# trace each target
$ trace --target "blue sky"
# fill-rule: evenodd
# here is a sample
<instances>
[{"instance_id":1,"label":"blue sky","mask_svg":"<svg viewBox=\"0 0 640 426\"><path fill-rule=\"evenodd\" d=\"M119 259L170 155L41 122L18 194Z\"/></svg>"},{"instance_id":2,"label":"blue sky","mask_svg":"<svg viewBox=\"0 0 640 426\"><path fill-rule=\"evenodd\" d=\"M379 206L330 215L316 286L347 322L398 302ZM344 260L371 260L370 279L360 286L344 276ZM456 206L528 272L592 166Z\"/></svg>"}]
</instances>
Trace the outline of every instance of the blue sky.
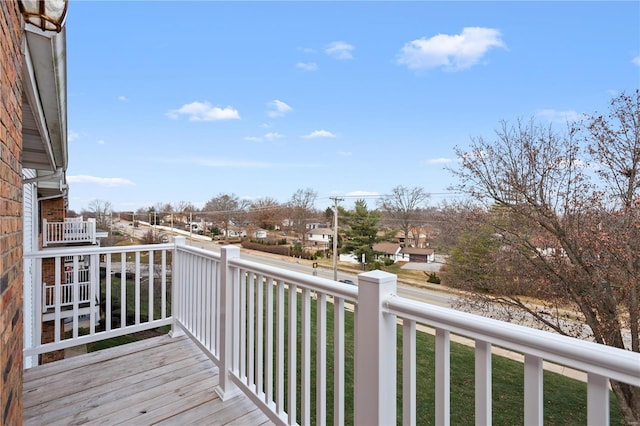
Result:
<instances>
[{"instance_id":1,"label":"blue sky","mask_svg":"<svg viewBox=\"0 0 640 426\"><path fill-rule=\"evenodd\" d=\"M268 196L285 203L298 188L311 188L318 192L317 208L329 206L329 197L365 197L373 207L376 196L388 193L394 186L420 186L433 195L430 205L452 196L447 189L454 180L444 167L455 167L454 146L465 148L473 137L491 138L500 121L533 118L560 127L584 113L606 112L609 101L615 94L640 88L640 2L349 2L87 1L71 0L67 17L68 99L70 208L79 211L95 199L110 201L115 210L126 211L161 203L191 202L199 207L217 194L232 193L251 200Z\"/></svg>"}]
</instances>

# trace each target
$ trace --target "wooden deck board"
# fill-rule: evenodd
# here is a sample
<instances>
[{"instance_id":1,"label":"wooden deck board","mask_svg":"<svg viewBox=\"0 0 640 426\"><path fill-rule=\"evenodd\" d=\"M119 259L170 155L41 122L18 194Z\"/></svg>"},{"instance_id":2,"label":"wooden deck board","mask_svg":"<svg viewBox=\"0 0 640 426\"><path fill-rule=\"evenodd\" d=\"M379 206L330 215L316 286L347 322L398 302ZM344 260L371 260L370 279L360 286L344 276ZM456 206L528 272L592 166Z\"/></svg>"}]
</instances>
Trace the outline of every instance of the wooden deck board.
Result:
<instances>
[{"instance_id":1,"label":"wooden deck board","mask_svg":"<svg viewBox=\"0 0 640 426\"><path fill-rule=\"evenodd\" d=\"M131 382L147 380L151 376L162 373L157 370L165 366L169 366L189 358L194 359L194 355L182 353L174 348L164 353L158 348L153 352L144 358L144 362L140 362L130 356L126 356L120 359L114 359L101 362L92 363L93 369L83 369L76 368L57 375L36 378L24 388L25 395L29 397L25 403L26 407L42 404L46 400L58 399L79 392L84 393L89 388L98 388L108 385L117 379L127 380ZM99 371L104 374L96 375L96 371Z\"/></svg>"},{"instance_id":2,"label":"wooden deck board","mask_svg":"<svg viewBox=\"0 0 640 426\"><path fill-rule=\"evenodd\" d=\"M268 419L248 398L241 396L222 402L214 390L218 383L218 369L188 337L174 338L163 336L76 357L26 370L24 377L24 425L57 425L100 424L104 425L189 424L225 424L233 422L237 424L269 424Z\"/></svg>"},{"instance_id":3,"label":"wooden deck board","mask_svg":"<svg viewBox=\"0 0 640 426\"><path fill-rule=\"evenodd\" d=\"M89 363L105 361L111 359L117 358L156 347L161 346L168 350L170 345L180 343L186 336L173 339L167 336L162 336L157 338L147 339L101 351L89 353L80 357L74 357L51 363L42 365L35 369L34 368L25 370L24 375L25 382L30 382L37 377L43 377L49 375L55 375L62 372L85 366Z\"/></svg>"}]
</instances>

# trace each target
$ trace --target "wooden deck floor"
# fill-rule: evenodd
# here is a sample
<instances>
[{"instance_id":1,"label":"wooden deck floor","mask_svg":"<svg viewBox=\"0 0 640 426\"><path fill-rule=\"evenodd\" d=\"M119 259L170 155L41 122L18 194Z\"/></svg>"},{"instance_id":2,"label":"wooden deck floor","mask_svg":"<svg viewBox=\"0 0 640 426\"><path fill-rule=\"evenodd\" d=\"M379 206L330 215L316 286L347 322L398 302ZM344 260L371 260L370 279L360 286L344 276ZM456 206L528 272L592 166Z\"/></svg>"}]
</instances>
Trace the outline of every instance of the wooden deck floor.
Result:
<instances>
[{"instance_id":1,"label":"wooden deck floor","mask_svg":"<svg viewBox=\"0 0 640 426\"><path fill-rule=\"evenodd\" d=\"M133 425L163 424L168 425L225 425L229 424L246 425L271 424L266 416L246 397L240 396L224 402L220 400L214 389L218 382L218 369L188 337L173 338L162 336L97 352L86 354L26 370L24 376L24 425L66 425L89 424L114 425L118 424Z\"/></svg>"}]
</instances>

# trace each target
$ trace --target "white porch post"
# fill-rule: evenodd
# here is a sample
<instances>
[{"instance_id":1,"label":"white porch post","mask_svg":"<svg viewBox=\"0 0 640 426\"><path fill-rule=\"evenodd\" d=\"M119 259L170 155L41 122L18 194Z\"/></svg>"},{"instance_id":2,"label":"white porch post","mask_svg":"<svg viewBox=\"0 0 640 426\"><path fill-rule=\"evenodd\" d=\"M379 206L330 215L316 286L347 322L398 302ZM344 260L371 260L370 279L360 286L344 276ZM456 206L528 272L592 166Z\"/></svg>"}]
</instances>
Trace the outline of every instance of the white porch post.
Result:
<instances>
[{"instance_id":1,"label":"white porch post","mask_svg":"<svg viewBox=\"0 0 640 426\"><path fill-rule=\"evenodd\" d=\"M396 316L382 313L382 307L386 299L396 294L397 276L377 270L358 275L358 299L356 315L355 356L355 377L354 382L355 392L355 425L390 425L396 423Z\"/></svg>"},{"instance_id":2,"label":"white porch post","mask_svg":"<svg viewBox=\"0 0 640 426\"><path fill-rule=\"evenodd\" d=\"M184 332L178 323L182 318L183 313L181 309L182 297L181 291L184 289L184 285L183 281L184 277L182 269L181 256L177 247L186 245L186 238L181 236L175 236L174 241L175 247L173 251L172 260L171 299L171 318L172 316L171 330L168 334L172 337L178 337L184 335Z\"/></svg>"},{"instance_id":3,"label":"white porch post","mask_svg":"<svg viewBox=\"0 0 640 426\"><path fill-rule=\"evenodd\" d=\"M229 265L229 259L240 258L240 248L233 246L225 246L221 248L221 266L220 274L221 278L220 287L220 311L215 313L218 317L220 344L219 354L220 358L219 373L219 384L215 390L223 401L235 397L240 391L230 378L230 372L234 365L233 361L234 327L234 314L233 297L234 293L233 282L233 271Z\"/></svg>"}]
</instances>

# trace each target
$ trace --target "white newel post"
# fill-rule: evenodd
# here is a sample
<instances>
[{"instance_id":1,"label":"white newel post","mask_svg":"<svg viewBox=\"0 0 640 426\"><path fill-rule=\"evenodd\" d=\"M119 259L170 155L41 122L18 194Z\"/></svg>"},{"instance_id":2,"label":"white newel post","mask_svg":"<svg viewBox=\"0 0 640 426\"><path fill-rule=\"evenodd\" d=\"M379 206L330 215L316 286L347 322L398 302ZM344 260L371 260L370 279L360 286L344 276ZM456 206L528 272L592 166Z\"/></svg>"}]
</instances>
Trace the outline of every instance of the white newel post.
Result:
<instances>
[{"instance_id":1,"label":"white newel post","mask_svg":"<svg viewBox=\"0 0 640 426\"><path fill-rule=\"evenodd\" d=\"M220 311L215 313L218 317L220 340L220 345L219 354L220 358L219 375L219 384L215 390L223 401L238 395L240 391L231 379L230 372L234 364L233 360L234 328L234 316L233 297L234 293L233 284L233 271L229 265L229 259L240 258L240 248L235 246L225 246L221 248L221 267L220 274L221 278L220 287Z\"/></svg>"},{"instance_id":2,"label":"white newel post","mask_svg":"<svg viewBox=\"0 0 640 426\"><path fill-rule=\"evenodd\" d=\"M96 220L92 218L89 218L88 221L87 226L88 224L89 239L92 244L96 244L96 233L97 229L96 224ZM86 236L83 238L87 238Z\"/></svg>"},{"instance_id":3,"label":"white newel post","mask_svg":"<svg viewBox=\"0 0 640 426\"><path fill-rule=\"evenodd\" d=\"M49 232L47 219L43 219L42 238L42 243L43 247L47 247L49 238Z\"/></svg>"},{"instance_id":4,"label":"white newel post","mask_svg":"<svg viewBox=\"0 0 640 426\"><path fill-rule=\"evenodd\" d=\"M396 316L383 313L382 307L386 300L396 294L397 279L395 275L376 270L358 275L358 298L356 316L355 355L355 425L389 425L396 424Z\"/></svg>"},{"instance_id":5,"label":"white newel post","mask_svg":"<svg viewBox=\"0 0 640 426\"><path fill-rule=\"evenodd\" d=\"M171 314L172 318L170 336L173 337L178 337L184 335L184 332L178 323L182 318L183 312L181 311L182 301L182 297L181 292L184 287L182 280L184 279L182 260L178 247L186 245L186 238L181 236L175 236L174 241L175 247L173 251L172 260L172 264L171 295Z\"/></svg>"}]
</instances>

